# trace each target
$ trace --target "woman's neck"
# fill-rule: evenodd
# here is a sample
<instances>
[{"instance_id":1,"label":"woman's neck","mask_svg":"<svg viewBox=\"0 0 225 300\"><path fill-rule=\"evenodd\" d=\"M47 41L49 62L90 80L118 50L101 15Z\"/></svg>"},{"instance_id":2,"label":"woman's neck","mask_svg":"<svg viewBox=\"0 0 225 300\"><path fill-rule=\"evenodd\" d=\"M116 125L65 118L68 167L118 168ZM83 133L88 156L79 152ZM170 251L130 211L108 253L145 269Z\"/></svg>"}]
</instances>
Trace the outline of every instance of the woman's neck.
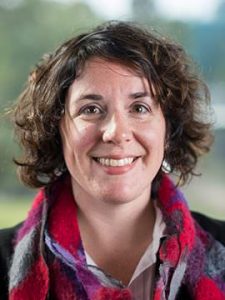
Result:
<instances>
[{"instance_id":1,"label":"woman's neck","mask_svg":"<svg viewBox=\"0 0 225 300\"><path fill-rule=\"evenodd\" d=\"M84 247L87 252L97 264L101 268L116 278L121 280L125 283L128 283L142 255L152 240L152 234L155 221L155 211L154 206L150 198L150 193L146 194L145 198L136 199L129 203L117 204L113 204L106 201L100 201L87 197L82 197L82 193L74 193L78 209L78 221L82 240Z\"/></svg>"},{"instance_id":2,"label":"woman's neck","mask_svg":"<svg viewBox=\"0 0 225 300\"><path fill-rule=\"evenodd\" d=\"M101 238L105 237L111 239L115 234L118 238L118 232L121 237L129 239L129 237L135 236L137 238L136 234L142 235L141 233L146 229L150 234L151 232L152 225L154 225L155 211L153 203L150 198L151 191L150 188L142 193L138 198L131 200L133 201L124 202L116 201L118 202L107 201L107 199L95 199L86 193L77 185L73 187L73 192L76 203L78 207L78 220L83 225L91 228L95 234L99 233ZM108 232L112 232L109 237Z\"/></svg>"}]
</instances>

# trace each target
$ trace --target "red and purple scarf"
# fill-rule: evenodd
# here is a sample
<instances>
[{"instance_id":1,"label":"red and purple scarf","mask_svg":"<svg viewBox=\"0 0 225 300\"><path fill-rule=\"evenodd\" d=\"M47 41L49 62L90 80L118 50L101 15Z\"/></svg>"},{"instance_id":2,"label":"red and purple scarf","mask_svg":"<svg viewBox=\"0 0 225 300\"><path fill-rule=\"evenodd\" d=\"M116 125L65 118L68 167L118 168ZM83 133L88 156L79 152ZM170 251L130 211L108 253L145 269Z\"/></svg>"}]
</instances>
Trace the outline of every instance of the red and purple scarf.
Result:
<instances>
[{"instance_id":1,"label":"red and purple scarf","mask_svg":"<svg viewBox=\"0 0 225 300\"><path fill-rule=\"evenodd\" d=\"M9 300L44 300L48 299L63 300L132 300L131 292L125 288L113 288L105 287L93 273L88 269L83 248L76 216L76 205L73 196L69 178L60 180L49 189L41 190L36 197L26 220L18 232L15 244L15 249L9 276ZM167 228L168 235L162 240L158 254L157 271L155 276L153 300L175 300L181 285L185 285L191 298L197 300L225 300L225 247L220 243L216 241L208 234L193 220L184 198L180 191L176 188L168 177L164 176L162 180L158 196L158 204L162 211Z\"/></svg>"}]
</instances>

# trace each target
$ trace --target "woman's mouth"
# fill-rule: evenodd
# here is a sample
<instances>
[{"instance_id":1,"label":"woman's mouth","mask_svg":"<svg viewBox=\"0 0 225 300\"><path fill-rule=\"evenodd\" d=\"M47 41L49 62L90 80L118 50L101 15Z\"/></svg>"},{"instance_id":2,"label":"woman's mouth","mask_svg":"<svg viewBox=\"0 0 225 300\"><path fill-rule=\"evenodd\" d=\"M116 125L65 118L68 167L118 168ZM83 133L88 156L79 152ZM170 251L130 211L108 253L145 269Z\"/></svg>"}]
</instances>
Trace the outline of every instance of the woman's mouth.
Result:
<instances>
[{"instance_id":1,"label":"woman's mouth","mask_svg":"<svg viewBox=\"0 0 225 300\"><path fill-rule=\"evenodd\" d=\"M109 167L121 167L130 165L139 157L127 157L119 159L116 159L104 157L98 157L93 159L95 160L95 161L104 166Z\"/></svg>"},{"instance_id":2,"label":"woman's mouth","mask_svg":"<svg viewBox=\"0 0 225 300\"><path fill-rule=\"evenodd\" d=\"M120 175L124 174L128 172L134 168L139 157L137 156L129 156L121 158L103 157L93 157L94 160L101 168L105 172L110 175Z\"/></svg>"},{"instance_id":3,"label":"woman's mouth","mask_svg":"<svg viewBox=\"0 0 225 300\"><path fill-rule=\"evenodd\" d=\"M132 157L129 157L121 159L103 158L97 158L97 161L101 164L105 166L116 167L130 165L134 160L134 158Z\"/></svg>"}]
</instances>

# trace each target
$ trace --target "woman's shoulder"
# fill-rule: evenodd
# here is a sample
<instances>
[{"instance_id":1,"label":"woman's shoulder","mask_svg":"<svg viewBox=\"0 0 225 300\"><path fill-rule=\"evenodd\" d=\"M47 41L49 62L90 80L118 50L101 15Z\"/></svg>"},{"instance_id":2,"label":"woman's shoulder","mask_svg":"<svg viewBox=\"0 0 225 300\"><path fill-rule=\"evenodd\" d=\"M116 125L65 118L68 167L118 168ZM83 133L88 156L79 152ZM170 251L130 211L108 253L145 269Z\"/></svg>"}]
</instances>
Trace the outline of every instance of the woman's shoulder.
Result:
<instances>
[{"instance_id":1,"label":"woman's shoulder","mask_svg":"<svg viewBox=\"0 0 225 300\"><path fill-rule=\"evenodd\" d=\"M23 224L21 223L9 228L0 229L0 256L6 257L8 253L12 253L13 247L13 240L16 234L16 233L21 226Z\"/></svg>"},{"instance_id":2,"label":"woman's shoulder","mask_svg":"<svg viewBox=\"0 0 225 300\"><path fill-rule=\"evenodd\" d=\"M16 234L19 228L21 227L22 223L19 224L10 228L2 229L0 229L0 294L2 298L0 299L7 299L8 281L8 273L10 265L11 257L13 253L13 241Z\"/></svg>"},{"instance_id":3,"label":"woman's shoulder","mask_svg":"<svg viewBox=\"0 0 225 300\"><path fill-rule=\"evenodd\" d=\"M192 212L192 216L203 229L211 234L214 238L216 240L220 242L224 245L225 245L225 221L221 220L218 220L200 213L198 212Z\"/></svg>"},{"instance_id":4,"label":"woman's shoulder","mask_svg":"<svg viewBox=\"0 0 225 300\"><path fill-rule=\"evenodd\" d=\"M20 227L21 227L22 223L20 223L12 227L3 229L0 229L0 267L2 267L2 264L8 265L10 261L11 256L13 253L13 242L17 232Z\"/></svg>"}]
</instances>

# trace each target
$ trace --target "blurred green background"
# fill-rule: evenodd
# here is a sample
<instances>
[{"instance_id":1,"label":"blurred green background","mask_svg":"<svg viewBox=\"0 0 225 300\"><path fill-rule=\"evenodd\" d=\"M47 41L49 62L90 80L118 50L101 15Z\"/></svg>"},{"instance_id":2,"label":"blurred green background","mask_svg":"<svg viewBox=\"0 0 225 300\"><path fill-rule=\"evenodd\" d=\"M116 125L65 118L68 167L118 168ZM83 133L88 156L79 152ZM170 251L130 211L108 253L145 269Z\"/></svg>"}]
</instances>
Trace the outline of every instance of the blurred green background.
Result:
<instances>
[{"instance_id":1,"label":"blurred green background","mask_svg":"<svg viewBox=\"0 0 225 300\"><path fill-rule=\"evenodd\" d=\"M22 90L29 72L43 54L54 49L59 44L75 34L94 26L108 19L134 20L151 27L171 37L182 44L193 58L200 72L209 85L212 95L212 102L215 113L215 142L210 154L201 159L198 170L203 175L194 179L183 190L193 210L198 210L216 218L225 219L225 58L225 0L202 1L130 0L107 1L99 0L74 1L20 0L0 0L0 107L1 111L0 120L0 153L1 157L0 172L0 228L15 224L25 217L27 210L36 191L24 187L18 180L16 176L16 169L11 159L18 154L19 150L14 140L11 126L4 114L8 107L14 103L17 97ZM212 4L213 10L206 6ZM188 15L187 6L190 11Z\"/></svg>"}]
</instances>

